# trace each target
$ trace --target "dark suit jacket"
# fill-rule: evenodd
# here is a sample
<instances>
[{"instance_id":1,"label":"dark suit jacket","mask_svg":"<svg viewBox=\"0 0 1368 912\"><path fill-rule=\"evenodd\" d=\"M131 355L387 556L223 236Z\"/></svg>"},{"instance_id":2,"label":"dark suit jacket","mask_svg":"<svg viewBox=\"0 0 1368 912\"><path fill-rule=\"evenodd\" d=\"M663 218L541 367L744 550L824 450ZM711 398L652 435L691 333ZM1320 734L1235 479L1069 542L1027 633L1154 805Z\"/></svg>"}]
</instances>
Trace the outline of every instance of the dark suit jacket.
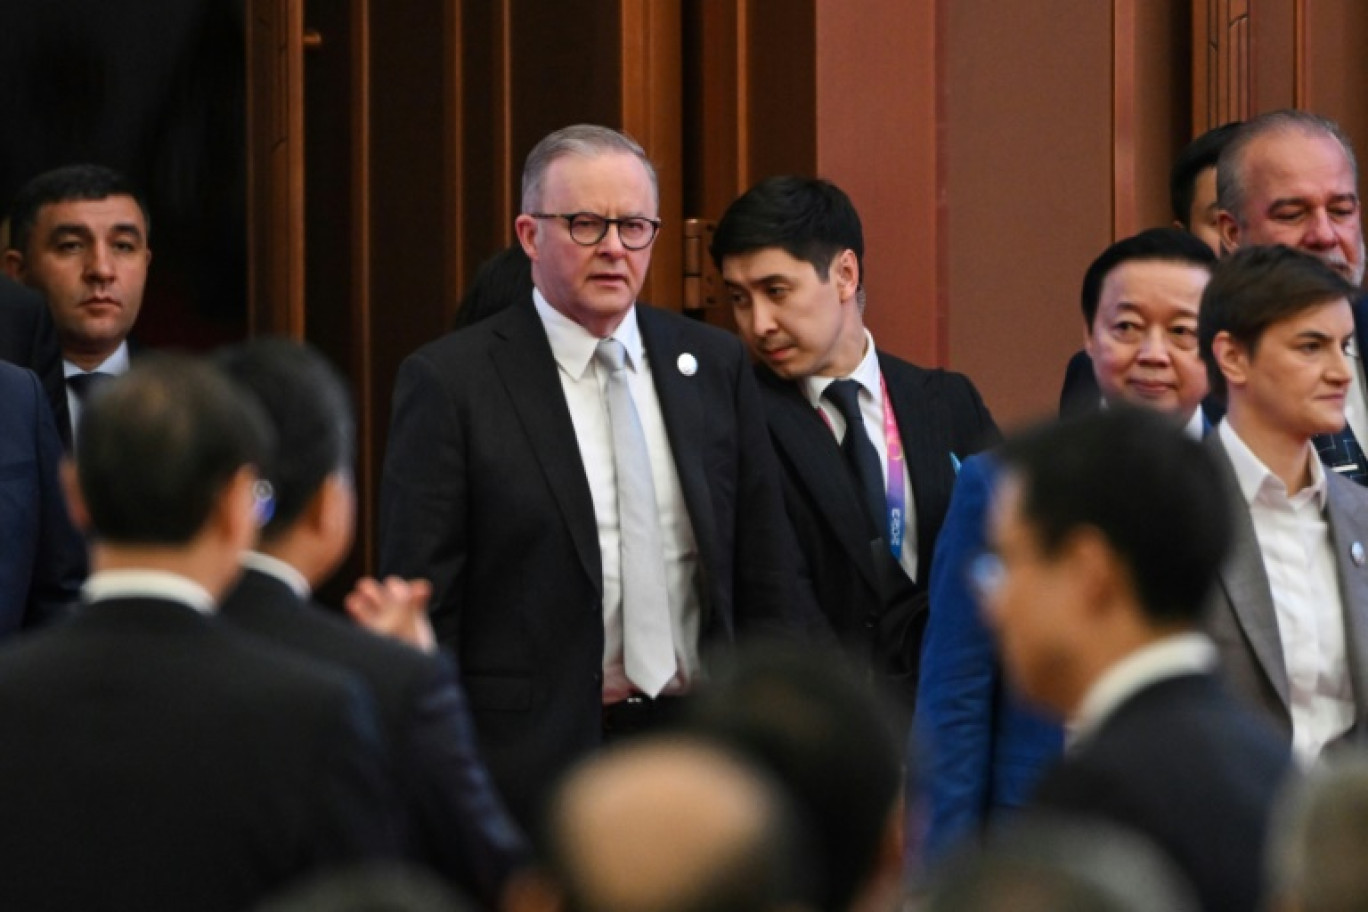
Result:
<instances>
[{"instance_id":1,"label":"dark suit jacket","mask_svg":"<svg viewBox=\"0 0 1368 912\"><path fill-rule=\"evenodd\" d=\"M879 361L904 447L915 510L919 577L915 586L892 557L882 538L871 542L870 526L857 484L831 430L797 384L779 377L765 366L756 366L767 422L782 469L786 504L823 613L839 639L867 659L891 684L909 711L914 703L926 605L925 582L930 573L935 545L950 501L960 460L998 441L998 430L972 383L962 375L941 370L926 370L880 351Z\"/></svg>"},{"instance_id":2,"label":"dark suit jacket","mask_svg":"<svg viewBox=\"0 0 1368 912\"><path fill-rule=\"evenodd\" d=\"M434 585L433 620L440 642L456 654L490 770L518 820L528 823L555 774L601 741L603 632L601 566L594 510L568 407L544 328L530 300L423 347L404 362L399 373L381 494L381 571L430 579ZM736 337L684 317L638 304L638 321L697 545L702 649L705 655L741 634L792 631L799 595L776 469L746 352ZM693 355L697 369L688 375L678 366L681 354Z\"/></svg>"},{"instance_id":3,"label":"dark suit jacket","mask_svg":"<svg viewBox=\"0 0 1368 912\"><path fill-rule=\"evenodd\" d=\"M1271 590L1253 523L1219 435L1212 434L1206 443L1225 470L1226 495L1233 509L1234 537L1208 608L1207 627L1220 649L1225 676L1236 695L1264 712L1290 739L1292 731L1287 675ZM1368 546L1368 491L1327 470L1327 515L1344 609L1345 645L1357 716L1349 737L1362 738L1368 734L1368 567L1353 559L1355 542L1361 555Z\"/></svg>"},{"instance_id":4,"label":"dark suit jacket","mask_svg":"<svg viewBox=\"0 0 1368 912\"><path fill-rule=\"evenodd\" d=\"M72 524L58 475L62 452L51 413L35 374L0 361L0 636L47 622L65 613L79 598L79 588L87 573L86 543Z\"/></svg>"},{"instance_id":5,"label":"dark suit jacket","mask_svg":"<svg viewBox=\"0 0 1368 912\"><path fill-rule=\"evenodd\" d=\"M1262 908L1264 842L1272 803L1291 767L1289 748L1265 722L1240 707L1211 675L1190 674L1159 681L1135 694L1106 719L1092 737L1075 747L1043 780L1031 803L1034 808L1058 814L1099 818L1136 830L1169 855L1195 888L1203 909L1248 912Z\"/></svg>"},{"instance_id":6,"label":"dark suit jacket","mask_svg":"<svg viewBox=\"0 0 1368 912\"><path fill-rule=\"evenodd\" d=\"M468 707L449 660L430 656L355 627L315 606L303 603L285 582L250 567L219 609L223 617L240 628L355 674L371 689L394 757L397 777L407 807L413 857L458 883L491 908L496 905L508 875L528 855L523 839L508 816L478 753Z\"/></svg>"},{"instance_id":7,"label":"dark suit jacket","mask_svg":"<svg viewBox=\"0 0 1368 912\"><path fill-rule=\"evenodd\" d=\"M0 883L0 908L33 910L241 910L303 874L328 866L397 854L393 803L373 711L358 683L254 639L182 604L154 599L120 599L85 606L70 622L11 642L0 654L0 809L0 851L7 863Z\"/></svg>"},{"instance_id":8,"label":"dark suit jacket","mask_svg":"<svg viewBox=\"0 0 1368 912\"><path fill-rule=\"evenodd\" d=\"M63 447L69 449L71 443L70 424L61 353L50 311L41 295L0 274L0 359L34 371L41 380Z\"/></svg>"}]
</instances>

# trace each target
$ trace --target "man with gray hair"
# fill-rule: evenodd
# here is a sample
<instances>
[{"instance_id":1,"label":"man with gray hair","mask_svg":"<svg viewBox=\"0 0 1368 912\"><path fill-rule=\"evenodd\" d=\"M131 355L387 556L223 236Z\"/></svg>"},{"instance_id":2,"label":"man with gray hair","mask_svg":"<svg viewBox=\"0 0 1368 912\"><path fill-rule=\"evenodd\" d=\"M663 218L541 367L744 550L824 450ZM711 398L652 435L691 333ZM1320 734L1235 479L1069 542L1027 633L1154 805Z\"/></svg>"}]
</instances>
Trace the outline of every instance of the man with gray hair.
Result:
<instances>
[{"instance_id":1,"label":"man with gray hair","mask_svg":"<svg viewBox=\"0 0 1368 912\"><path fill-rule=\"evenodd\" d=\"M486 321L428 344L406 360L399 373L381 495L381 570L432 581L432 614L439 641L457 656L488 764L516 817L529 823L556 774L601 742L655 724L698 683L707 651L746 634L795 628L795 611L816 611L799 591L774 458L744 346L729 333L637 303L660 225L656 172L635 140L605 126L577 125L547 135L527 157L517 235L531 262L534 293Z\"/></svg>"},{"instance_id":2,"label":"man with gray hair","mask_svg":"<svg viewBox=\"0 0 1368 912\"><path fill-rule=\"evenodd\" d=\"M1305 111L1286 109L1266 113L1247 122L1223 151L1217 169L1218 220L1223 245L1228 251L1249 246L1283 244L1316 256L1357 288L1363 284L1365 257L1356 157L1348 138L1333 120ZM1368 438L1368 406L1362 362L1356 360L1345 407L1346 426L1340 432L1317 435L1313 441L1323 462L1334 471L1362 484L1368 484L1368 465L1359 442ZM1368 349L1368 304L1361 299L1352 303L1358 351Z\"/></svg>"}]
</instances>

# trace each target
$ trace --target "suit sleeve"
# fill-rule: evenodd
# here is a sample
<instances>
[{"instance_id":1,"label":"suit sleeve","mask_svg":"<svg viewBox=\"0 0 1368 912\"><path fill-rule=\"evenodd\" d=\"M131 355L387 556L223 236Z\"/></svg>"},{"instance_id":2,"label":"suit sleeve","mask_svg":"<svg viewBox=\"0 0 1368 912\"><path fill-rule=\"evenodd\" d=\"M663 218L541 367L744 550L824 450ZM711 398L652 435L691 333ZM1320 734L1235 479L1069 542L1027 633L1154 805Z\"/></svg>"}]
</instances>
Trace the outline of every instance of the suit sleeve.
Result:
<instances>
[{"instance_id":1,"label":"suit sleeve","mask_svg":"<svg viewBox=\"0 0 1368 912\"><path fill-rule=\"evenodd\" d=\"M460 607L461 580L467 555L465 449L459 413L436 366L422 354L410 356L400 368L395 388L393 414L381 486L379 533L380 573L428 579L433 584L432 613L438 640L447 646L455 643Z\"/></svg>"},{"instance_id":2,"label":"suit sleeve","mask_svg":"<svg viewBox=\"0 0 1368 912\"><path fill-rule=\"evenodd\" d=\"M784 504L779 465L771 441L756 382L743 347L738 340L735 378L739 462L736 511L735 554L737 627L743 635L771 635L787 639L802 639L827 627L818 603Z\"/></svg>"},{"instance_id":3,"label":"suit sleeve","mask_svg":"<svg viewBox=\"0 0 1368 912\"><path fill-rule=\"evenodd\" d=\"M453 664L443 656L432 662L432 673L419 685L414 702L415 709L410 727L403 774L415 808L415 824L430 857L423 859L443 875L470 890L486 907L495 908L510 875L531 859L526 840L509 815L478 752L475 731L464 693L457 682Z\"/></svg>"},{"instance_id":4,"label":"suit sleeve","mask_svg":"<svg viewBox=\"0 0 1368 912\"><path fill-rule=\"evenodd\" d=\"M85 540L73 523L59 477L63 451L51 413L47 407L36 377L28 374L34 399L35 431L37 453L40 523L31 585L23 623L24 627L41 626L65 615L78 602L81 586L87 574L87 552Z\"/></svg>"},{"instance_id":5,"label":"suit sleeve","mask_svg":"<svg viewBox=\"0 0 1368 912\"><path fill-rule=\"evenodd\" d=\"M983 549L992 482L987 456L968 459L962 466L935 552L930 578L930 605L921 664L915 720L917 740L922 752L921 790L929 824L924 847L929 861L934 861L962 839L976 832L985 818L989 802L994 723L994 698L1000 674L992 638L983 622L966 575L969 563Z\"/></svg>"}]
</instances>

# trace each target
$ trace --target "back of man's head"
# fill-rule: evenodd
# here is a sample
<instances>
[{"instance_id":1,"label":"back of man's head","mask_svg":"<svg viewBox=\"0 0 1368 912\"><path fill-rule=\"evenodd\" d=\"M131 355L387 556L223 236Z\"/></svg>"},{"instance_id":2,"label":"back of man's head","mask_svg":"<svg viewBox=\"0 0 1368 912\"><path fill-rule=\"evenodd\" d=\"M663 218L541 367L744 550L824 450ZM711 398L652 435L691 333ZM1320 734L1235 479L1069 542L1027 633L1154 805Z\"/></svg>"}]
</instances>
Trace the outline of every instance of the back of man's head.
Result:
<instances>
[{"instance_id":1,"label":"back of man's head","mask_svg":"<svg viewBox=\"0 0 1368 912\"><path fill-rule=\"evenodd\" d=\"M764 767L785 787L816 838L812 904L820 910L845 910L875 876L893 823L901 783L899 738L893 730L890 716L850 668L830 656L804 650L771 648L741 654L731 668L723 670L691 707L684 724L688 730L719 741Z\"/></svg>"},{"instance_id":2,"label":"back of man's head","mask_svg":"<svg viewBox=\"0 0 1368 912\"><path fill-rule=\"evenodd\" d=\"M312 346L282 338L260 338L222 350L217 357L218 364L260 404L275 434L276 448L263 473L273 489L274 511L261 533L267 542L291 528L327 478L337 472L349 472L352 466L355 431L349 398L343 382L326 358Z\"/></svg>"},{"instance_id":3,"label":"back of man's head","mask_svg":"<svg viewBox=\"0 0 1368 912\"><path fill-rule=\"evenodd\" d=\"M1006 441L999 454L1007 474L1018 482L1020 517L1033 528L1044 553L1053 555L1077 532L1092 530L1099 534L1127 569L1144 616L1155 626L1196 624L1228 546L1232 526L1219 467L1202 445L1184 433L1170 416L1149 410L1119 407L1031 429Z\"/></svg>"},{"instance_id":4,"label":"back of man's head","mask_svg":"<svg viewBox=\"0 0 1368 912\"><path fill-rule=\"evenodd\" d=\"M796 884L802 873L798 831L782 793L764 775L715 745L686 739L657 737L626 743L594 756L570 773L559 787L548 816L548 864L568 912L761 912L791 905L799 893Z\"/></svg>"},{"instance_id":5,"label":"back of man's head","mask_svg":"<svg viewBox=\"0 0 1368 912\"><path fill-rule=\"evenodd\" d=\"M98 201L113 196L129 196L136 202L142 213L145 233L150 236L151 223L146 202L125 176L110 168L96 164L73 164L47 171L33 178L18 191L10 209L10 248L24 253L28 253L30 240L42 208L50 204L72 201Z\"/></svg>"},{"instance_id":6,"label":"back of man's head","mask_svg":"<svg viewBox=\"0 0 1368 912\"><path fill-rule=\"evenodd\" d=\"M189 544L204 527L228 483L245 467L260 465L267 456L272 435L258 407L241 394L227 378L206 363L186 356L148 355L127 374L105 385L82 410L76 452L77 476L84 505L97 539L114 544L172 546Z\"/></svg>"},{"instance_id":7,"label":"back of man's head","mask_svg":"<svg viewBox=\"0 0 1368 912\"><path fill-rule=\"evenodd\" d=\"M1188 229L1192 228L1191 219L1197 178L1207 169L1217 167L1222 152L1233 139L1242 125L1242 121L1234 121L1216 127L1200 135L1183 148L1175 160L1170 173L1170 197L1173 219Z\"/></svg>"},{"instance_id":8,"label":"back of man's head","mask_svg":"<svg viewBox=\"0 0 1368 912\"><path fill-rule=\"evenodd\" d=\"M1212 395L1224 401L1227 395L1227 384L1214 355L1213 342L1218 334L1226 332L1252 355L1257 352L1260 338L1271 325L1294 316L1306 310L1342 299L1352 302L1358 292L1353 285L1319 259L1301 251L1279 245L1240 248L1222 259L1203 293L1199 319L1199 346L1206 364Z\"/></svg>"},{"instance_id":9,"label":"back of man's head","mask_svg":"<svg viewBox=\"0 0 1368 912\"><path fill-rule=\"evenodd\" d=\"M864 242L860 217L848 196L837 185L822 179L788 175L772 177L761 181L729 205L719 222L709 249L714 262L720 267L724 257L743 254L767 248L780 248L794 258L812 265L821 279L826 281L832 260L847 248L856 254L861 285L864 281Z\"/></svg>"},{"instance_id":10,"label":"back of man's head","mask_svg":"<svg viewBox=\"0 0 1368 912\"><path fill-rule=\"evenodd\" d=\"M1368 907L1368 819L1368 757L1360 749L1331 756L1308 774L1306 780L1293 782L1280 801L1271 827L1269 868L1273 875L1272 895L1277 899L1278 912L1357 912Z\"/></svg>"},{"instance_id":11,"label":"back of man's head","mask_svg":"<svg viewBox=\"0 0 1368 912\"><path fill-rule=\"evenodd\" d=\"M1190 265L1210 270L1216 264L1216 256L1206 244L1188 232L1172 228L1154 228L1117 241L1104 250L1090 265L1085 273L1081 290L1081 307L1087 329L1091 332L1101 300L1102 290L1108 276L1125 262L1158 261Z\"/></svg>"},{"instance_id":12,"label":"back of man's head","mask_svg":"<svg viewBox=\"0 0 1368 912\"><path fill-rule=\"evenodd\" d=\"M1217 196L1219 208L1231 214L1237 224L1245 225L1250 216L1245 207L1248 188L1248 152L1255 143L1266 137L1278 134L1294 134L1329 137L1338 142L1352 171L1356 185L1358 172L1356 158L1351 141L1335 121L1308 111L1293 109L1282 109L1261 114L1244 123L1228 141L1219 158L1217 174Z\"/></svg>"}]
</instances>

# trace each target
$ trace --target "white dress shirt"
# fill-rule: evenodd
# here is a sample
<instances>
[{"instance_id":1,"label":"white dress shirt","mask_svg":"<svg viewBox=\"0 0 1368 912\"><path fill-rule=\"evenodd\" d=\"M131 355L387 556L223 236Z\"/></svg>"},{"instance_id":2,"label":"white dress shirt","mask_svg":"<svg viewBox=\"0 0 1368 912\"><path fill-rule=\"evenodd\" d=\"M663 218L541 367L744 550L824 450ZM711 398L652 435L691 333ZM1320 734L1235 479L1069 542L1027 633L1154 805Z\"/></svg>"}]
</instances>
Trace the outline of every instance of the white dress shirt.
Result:
<instances>
[{"instance_id":1,"label":"white dress shirt","mask_svg":"<svg viewBox=\"0 0 1368 912\"><path fill-rule=\"evenodd\" d=\"M594 504L602 565L604 631L604 703L615 703L635 691L626 676L623 659L621 563L616 480L611 429L606 402L606 374L593 358L600 339L553 308L536 289L533 300L549 338ZM675 677L664 687L663 694L677 694L688 690L700 666L698 644L701 615L696 575L698 567L696 544L666 429L633 307L612 334L626 349L628 384L647 444L662 536L672 633L678 670Z\"/></svg>"},{"instance_id":2,"label":"white dress shirt","mask_svg":"<svg viewBox=\"0 0 1368 912\"><path fill-rule=\"evenodd\" d=\"M1343 603L1325 509L1327 496L1324 470L1311 444L1306 445L1312 483L1290 497L1283 482L1264 465L1226 421L1222 422L1218 430L1250 513L1272 593L1290 696L1294 753L1303 761L1315 760L1324 746L1351 728L1354 718L1354 698L1347 663Z\"/></svg>"},{"instance_id":3,"label":"white dress shirt","mask_svg":"<svg viewBox=\"0 0 1368 912\"><path fill-rule=\"evenodd\" d=\"M241 562L243 567L252 569L278 580L288 586L300 600L306 602L311 598L312 590L308 581L302 573L292 565L275 557L256 551L251 551L243 554Z\"/></svg>"},{"instance_id":4,"label":"white dress shirt","mask_svg":"<svg viewBox=\"0 0 1368 912\"><path fill-rule=\"evenodd\" d=\"M90 575L82 586L82 598L85 603L114 599L137 598L152 598L181 603L207 615L214 612L216 603L211 594L200 585L189 578L168 571L135 569L101 571Z\"/></svg>"},{"instance_id":5,"label":"white dress shirt","mask_svg":"<svg viewBox=\"0 0 1368 912\"><path fill-rule=\"evenodd\" d=\"M1087 739L1122 705L1138 692L1162 680L1188 674L1210 672L1217 667L1216 647L1203 633L1191 632L1165 637L1132 653L1109 668L1089 688L1069 724L1068 741L1070 748Z\"/></svg>"},{"instance_id":6,"label":"white dress shirt","mask_svg":"<svg viewBox=\"0 0 1368 912\"><path fill-rule=\"evenodd\" d=\"M838 379L851 379L860 383L859 402L866 431L879 457L886 493L888 482L888 449L884 431L884 399L876 348L871 334L866 329L864 356L854 371L846 378L810 376L803 379L801 386L810 403L824 415L838 442L843 442L847 423L838 408L821 395L828 385ZM918 547L915 496L904 459L903 472L906 497L903 547L898 561L911 580L917 581L918 563ZM905 454L915 446L915 441L908 442L907 435L916 430L899 428ZM880 517L880 528L887 539L886 517Z\"/></svg>"}]
</instances>

